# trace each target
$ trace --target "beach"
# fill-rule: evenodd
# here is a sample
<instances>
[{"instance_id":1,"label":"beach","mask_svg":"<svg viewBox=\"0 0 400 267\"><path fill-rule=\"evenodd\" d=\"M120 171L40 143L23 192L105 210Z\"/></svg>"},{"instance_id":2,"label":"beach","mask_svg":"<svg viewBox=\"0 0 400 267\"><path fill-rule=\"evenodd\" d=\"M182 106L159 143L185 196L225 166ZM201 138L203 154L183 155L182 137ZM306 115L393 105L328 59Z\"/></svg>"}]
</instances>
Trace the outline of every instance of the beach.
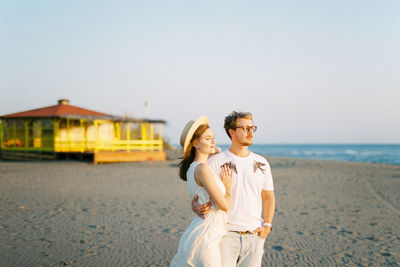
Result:
<instances>
[{"instance_id":1,"label":"beach","mask_svg":"<svg viewBox=\"0 0 400 267\"><path fill-rule=\"evenodd\" d=\"M147 162L104 164L95 166L89 162L69 161L16 162L0 161L0 259L3 266L168 266L176 251L180 237L194 216L191 207L186 183L178 178L177 159L163 162ZM325 161L271 157L267 157L273 173L276 199L276 209L272 231L265 244L264 266L400 266L400 165L390 165L366 163Z\"/></svg>"}]
</instances>

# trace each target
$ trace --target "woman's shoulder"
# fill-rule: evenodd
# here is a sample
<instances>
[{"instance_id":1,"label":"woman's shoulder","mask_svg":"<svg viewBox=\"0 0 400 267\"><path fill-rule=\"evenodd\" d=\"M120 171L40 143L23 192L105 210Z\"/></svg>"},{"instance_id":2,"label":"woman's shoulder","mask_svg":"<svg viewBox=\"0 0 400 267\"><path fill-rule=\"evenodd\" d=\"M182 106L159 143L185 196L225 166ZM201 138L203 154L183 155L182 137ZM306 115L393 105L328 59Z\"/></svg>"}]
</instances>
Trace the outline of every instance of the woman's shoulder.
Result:
<instances>
[{"instance_id":1,"label":"woman's shoulder","mask_svg":"<svg viewBox=\"0 0 400 267\"><path fill-rule=\"evenodd\" d=\"M194 171L195 172L195 176L199 176L206 177L212 176L213 174L214 173L209 165L210 164L204 163L199 163L196 167Z\"/></svg>"},{"instance_id":2,"label":"woman's shoulder","mask_svg":"<svg viewBox=\"0 0 400 267\"><path fill-rule=\"evenodd\" d=\"M199 186L203 187L204 182L206 181L212 172L212 171L208 164L206 163L198 163L194 170L194 179Z\"/></svg>"},{"instance_id":3,"label":"woman's shoulder","mask_svg":"<svg viewBox=\"0 0 400 267\"><path fill-rule=\"evenodd\" d=\"M201 162L197 162L196 166L195 167L195 172L197 173L201 173L208 170L209 169L210 169L209 165L207 163Z\"/></svg>"}]
</instances>

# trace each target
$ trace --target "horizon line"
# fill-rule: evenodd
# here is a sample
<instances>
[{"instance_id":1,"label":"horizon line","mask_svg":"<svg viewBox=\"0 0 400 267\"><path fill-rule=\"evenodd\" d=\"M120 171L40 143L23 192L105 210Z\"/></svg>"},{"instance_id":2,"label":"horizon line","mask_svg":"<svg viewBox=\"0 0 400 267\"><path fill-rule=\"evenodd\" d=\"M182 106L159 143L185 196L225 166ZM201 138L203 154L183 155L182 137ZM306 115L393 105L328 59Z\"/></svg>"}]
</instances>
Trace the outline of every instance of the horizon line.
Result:
<instances>
[{"instance_id":1,"label":"horizon line","mask_svg":"<svg viewBox=\"0 0 400 267\"><path fill-rule=\"evenodd\" d=\"M261 143L253 144L250 146L255 145L399 145L400 147L400 143L332 143L326 142L328 143ZM227 146L232 145L229 143L225 143L221 144L217 144L217 146ZM180 147L180 144L171 144L172 146L176 146Z\"/></svg>"}]
</instances>

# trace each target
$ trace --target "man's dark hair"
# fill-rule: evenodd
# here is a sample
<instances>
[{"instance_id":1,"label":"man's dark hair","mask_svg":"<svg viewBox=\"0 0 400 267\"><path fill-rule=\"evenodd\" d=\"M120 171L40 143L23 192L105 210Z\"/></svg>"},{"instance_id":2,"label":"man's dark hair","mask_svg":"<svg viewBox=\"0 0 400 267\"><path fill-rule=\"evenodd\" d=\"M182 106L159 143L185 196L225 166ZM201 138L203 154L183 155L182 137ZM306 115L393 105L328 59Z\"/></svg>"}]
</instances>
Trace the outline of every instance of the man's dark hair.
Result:
<instances>
[{"instance_id":1,"label":"man's dark hair","mask_svg":"<svg viewBox=\"0 0 400 267\"><path fill-rule=\"evenodd\" d=\"M235 130L236 128L236 123L238 119L249 119L253 120L253 115L249 112L238 112L234 111L225 117L224 126L226 132L229 138L232 139L229 132L229 129L231 129Z\"/></svg>"}]
</instances>

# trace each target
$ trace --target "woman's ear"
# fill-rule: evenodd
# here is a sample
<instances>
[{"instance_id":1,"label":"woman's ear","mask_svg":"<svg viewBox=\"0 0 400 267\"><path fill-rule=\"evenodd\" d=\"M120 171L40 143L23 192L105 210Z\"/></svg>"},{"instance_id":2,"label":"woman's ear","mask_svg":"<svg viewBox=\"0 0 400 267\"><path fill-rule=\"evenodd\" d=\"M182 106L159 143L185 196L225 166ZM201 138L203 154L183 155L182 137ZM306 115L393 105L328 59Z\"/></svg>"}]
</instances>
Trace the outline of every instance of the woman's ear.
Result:
<instances>
[{"instance_id":1,"label":"woman's ear","mask_svg":"<svg viewBox=\"0 0 400 267\"><path fill-rule=\"evenodd\" d=\"M197 149L198 147L198 141L197 140L193 143L193 147Z\"/></svg>"}]
</instances>

